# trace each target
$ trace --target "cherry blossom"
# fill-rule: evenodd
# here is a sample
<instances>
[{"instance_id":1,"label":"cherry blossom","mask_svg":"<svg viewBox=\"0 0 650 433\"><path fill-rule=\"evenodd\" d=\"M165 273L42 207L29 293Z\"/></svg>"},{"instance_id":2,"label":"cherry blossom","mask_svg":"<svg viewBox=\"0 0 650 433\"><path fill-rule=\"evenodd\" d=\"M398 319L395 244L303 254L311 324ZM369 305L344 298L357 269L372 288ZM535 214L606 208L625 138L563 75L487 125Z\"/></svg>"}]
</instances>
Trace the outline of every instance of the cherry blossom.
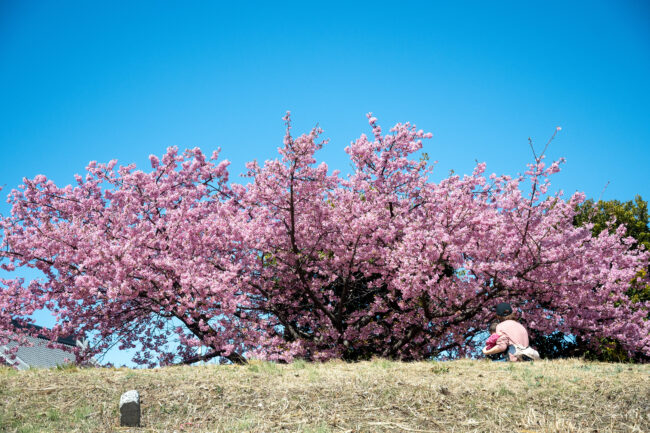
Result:
<instances>
[{"instance_id":1,"label":"cherry blossom","mask_svg":"<svg viewBox=\"0 0 650 433\"><path fill-rule=\"evenodd\" d=\"M486 174L486 164L478 163L471 175L452 175L438 182L429 180L433 167L420 153L424 140L432 137L408 123L398 124L384 134L375 117L368 113L371 136L362 135L345 149L355 170L346 176L316 160L316 152L327 142L319 140L320 128L294 138L288 112L285 135L277 160L247 163L247 185L229 183L228 163L217 150L208 158L198 147L181 153L172 147L161 157L150 155L150 170L91 161L74 185L60 187L41 174L10 191L11 214L0 218L2 268L9 273L20 267L39 269L44 277L30 282L10 277L0 280L0 342L29 332L27 316L45 307L56 314L59 324L46 334L52 338L73 333L95 336L95 343L80 359L118 347L142 347L133 361L146 365L189 363L217 357L241 364L251 357L273 360L387 357L408 360L472 354L497 302L510 301L527 327L546 334L557 330L590 338L615 337L631 353L650 354L648 303L632 304L625 293L638 271L648 266L649 252L633 248L633 239L624 237L624 227L592 237L589 227L574 227L575 207L586 198L579 192L566 199L561 192L549 195L550 177L561 169L562 159L547 165L542 151L520 176Z\"/></svg>"}]
</instances>

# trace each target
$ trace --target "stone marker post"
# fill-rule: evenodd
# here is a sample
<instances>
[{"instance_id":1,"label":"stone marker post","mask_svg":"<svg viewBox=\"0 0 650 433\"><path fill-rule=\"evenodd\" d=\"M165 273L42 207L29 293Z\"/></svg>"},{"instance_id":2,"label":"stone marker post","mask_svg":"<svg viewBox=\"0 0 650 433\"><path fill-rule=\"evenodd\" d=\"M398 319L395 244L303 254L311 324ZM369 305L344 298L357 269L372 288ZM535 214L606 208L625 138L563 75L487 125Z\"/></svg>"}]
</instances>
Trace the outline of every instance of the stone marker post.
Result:
<instances>
[{"instance_id":1,"label":"stone marker post","mask_svg":"<svg viewBox=\"0 0 650 433\"><path fill-rule=\"evenodd\" d=\"M141 410L140 405L140 397L138 391L134 390L130 390L121 395L120 402L120 426L126 426L139 427L140 425Z\"/></svg>"}]
</instances>

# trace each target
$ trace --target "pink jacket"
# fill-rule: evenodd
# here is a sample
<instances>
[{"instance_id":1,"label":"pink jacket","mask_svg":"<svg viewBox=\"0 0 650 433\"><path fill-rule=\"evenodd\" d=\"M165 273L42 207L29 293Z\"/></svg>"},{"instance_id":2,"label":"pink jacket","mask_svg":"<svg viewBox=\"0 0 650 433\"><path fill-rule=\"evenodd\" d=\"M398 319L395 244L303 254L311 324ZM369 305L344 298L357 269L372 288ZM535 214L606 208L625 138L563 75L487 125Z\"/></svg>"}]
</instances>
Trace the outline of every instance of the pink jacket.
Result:
<instances>
[{"instance_id":1,"label":"pink jacket","mask_svg":"<svg viewBox=\"0 0 650 433\"><path fill-rule=\"evenodd\" d=\"M500 335L495 345L504 351L507 351L509 345L519 345L525 347L529 347L529 338L526 329L518 322L511 320L507 320L498 324L495 332ZM509 355L511 361L515 361L518 359L511 354Z\"/></svg>"},{"instance_id":2,"label":"pink jacket","mask_svg":"<svg viewBox=\"0 0 650 433\"><path fill-rule=\"evenodd\" d=\"M495 346L500 335L495 332L495 333L490 335L490 336L487 340L485 345L486 349L490 349L494 347Z\"/></svg>"}]
</instances>

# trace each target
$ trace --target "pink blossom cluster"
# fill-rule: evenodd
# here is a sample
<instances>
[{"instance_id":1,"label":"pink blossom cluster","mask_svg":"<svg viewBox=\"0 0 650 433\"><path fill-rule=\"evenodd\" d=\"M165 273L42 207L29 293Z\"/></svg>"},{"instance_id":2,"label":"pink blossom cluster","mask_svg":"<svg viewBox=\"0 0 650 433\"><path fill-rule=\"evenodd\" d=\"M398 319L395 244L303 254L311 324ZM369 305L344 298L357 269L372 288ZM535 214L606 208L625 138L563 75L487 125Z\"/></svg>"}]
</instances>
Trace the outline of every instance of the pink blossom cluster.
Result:
<instances>
[{"instance_id":1,"label":"pink blossom cluster","mask_svg":"<svg viewBox=\"0 0 650 433\"><path fill-rule=\"evenodd\" d=\"M227 160L219 161L219 151L208 158L197 148L180 153L172 147L161 158L151 155L151 170L144 172L131 165L89 163L86 176L76 176L76 184L60 188L41 174L10 192L11 215L0 218L2 268L30 267L42 271L44 278L27 283L17 278L0 280L0 343L30 328L13 326L41 308L55 312L59 325L48 333L53 338L71 333L97 336L96 343L81 358L102 352L117 344L123 348L143 346L133 361L146 365L186 363L218 357L239 363L250 357L288 361L297 358L324 360L332 358L356 359L376 355L405 360L471 354L475 349L477 336L493 316L492 307L503 300L514 304L527 328L543 333L558 331L587 338L614 337L631 353L650 354L648 303L632 303L625 293L638 271L648 266L649 255L624 236L624 228L592 237L589 227L574 227L575 206L585 199L579 192L565 200L561 193L548 195L549 177L559 171L561 160L546 166L542 153L520 177L485 175L486 165L480 162L470 176L451 175L438 183L428 180L433 168L425 158L415 158L428 135L409 123L398 124L384 135L375 117L368 115L372 136L363 135L346 148L355 171L345 177L314 158L321 146L319 128L294 139L287 113L287 131L277 160L247 163L248 185L229 183Z\"/></svg>"}]
</instances>

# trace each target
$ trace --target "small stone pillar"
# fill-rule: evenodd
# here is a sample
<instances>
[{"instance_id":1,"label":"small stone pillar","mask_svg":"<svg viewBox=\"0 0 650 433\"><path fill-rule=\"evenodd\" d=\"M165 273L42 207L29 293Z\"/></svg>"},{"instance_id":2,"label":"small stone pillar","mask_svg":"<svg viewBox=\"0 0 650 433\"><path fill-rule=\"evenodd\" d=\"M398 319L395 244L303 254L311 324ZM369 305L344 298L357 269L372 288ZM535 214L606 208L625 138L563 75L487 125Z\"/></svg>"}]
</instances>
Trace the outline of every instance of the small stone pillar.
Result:
<instances>
[{"instance_id":1,"label":"small stone pillar","mask_svg":"<svg viewBox=\"0 0 650 433\"><path fill-rule=\"evenodd\" d=\"M130 390L121 395L119 407L120 407L120 425L123 426L139 427L140 425L141 410L140 405L140 397L138 391L134 390Z\"/></svg>"}]
</instances>

